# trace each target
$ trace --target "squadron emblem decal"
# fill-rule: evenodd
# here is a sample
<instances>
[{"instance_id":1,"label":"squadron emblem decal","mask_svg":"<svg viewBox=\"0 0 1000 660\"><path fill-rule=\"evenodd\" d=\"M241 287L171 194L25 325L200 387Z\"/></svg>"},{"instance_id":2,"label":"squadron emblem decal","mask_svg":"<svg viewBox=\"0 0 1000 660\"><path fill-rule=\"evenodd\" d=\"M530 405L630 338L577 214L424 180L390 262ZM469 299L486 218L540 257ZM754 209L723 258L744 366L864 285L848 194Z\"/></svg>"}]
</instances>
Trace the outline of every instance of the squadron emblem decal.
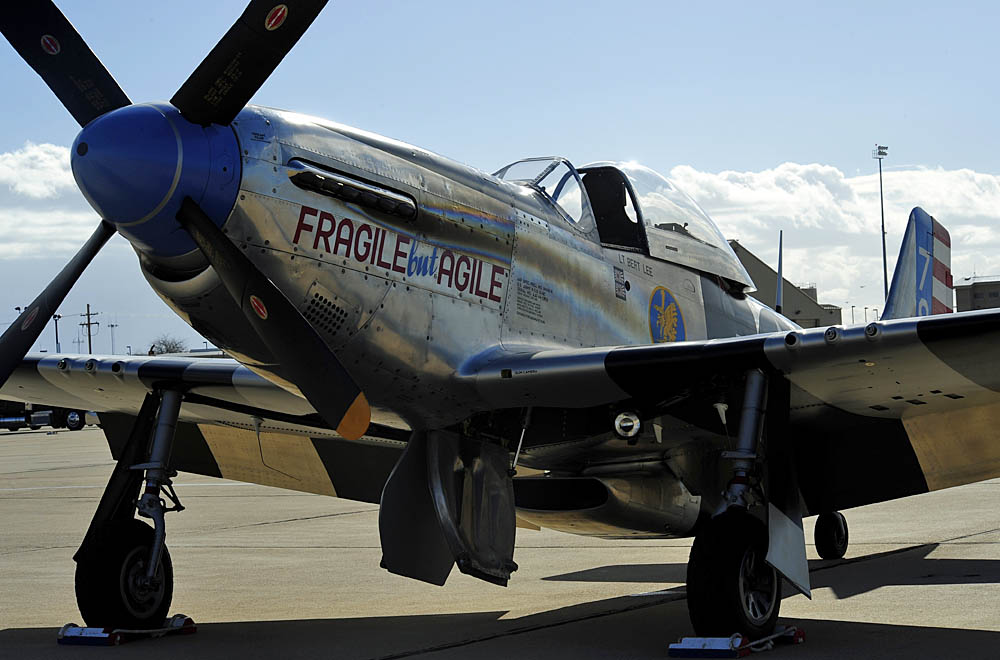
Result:
<instances>
[{"instance_id":1,"label":"squadron emblem decal","mask_svg":"<svg viewBox=\"0 0 1000 660\"><path fill-rule=\"evenodd\" d=\"M268 31L272 31L278 29L285 21L288 15L288 7L284 4L279 4L272 8L265 18L265 29Z\"/></svg>"},{"instance_id":2,"label":"squadron emblem decal","mask_svg":"<svg viewBox=\"0 0 1000 660\"><path fill-rule=\"evenodd\" d=\"M681 341L685 340L685 327L682 313L679 305L670 291L663 287L656 287L651 295L649 307L649 318L651 338L654 343Z\"/></svg>"}]
</instances>

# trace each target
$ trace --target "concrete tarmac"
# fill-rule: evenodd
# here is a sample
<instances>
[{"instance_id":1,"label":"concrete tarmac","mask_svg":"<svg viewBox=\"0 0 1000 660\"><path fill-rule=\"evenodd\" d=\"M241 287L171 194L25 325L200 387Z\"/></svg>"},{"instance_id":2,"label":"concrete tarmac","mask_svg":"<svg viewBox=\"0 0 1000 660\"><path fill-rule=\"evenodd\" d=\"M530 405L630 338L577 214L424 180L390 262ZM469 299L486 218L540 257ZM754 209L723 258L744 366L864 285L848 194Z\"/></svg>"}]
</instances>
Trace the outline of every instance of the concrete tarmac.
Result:
<instances>
[{"instance_id":1,"label":"concrete tarmac","mask_svg":"<svg viewBox=\"0 0 1000 660\"><path fill-rule=\"evenodd\" d=\"M546 531L519 530L515 559L520 567L506 590L453 572L446 586L439 589L380 570L376 506L190 475L177 479L177 490L187 510L168 515L168 544L176 574L172 613L183 612L199 622L197 635L135 642L110 650L56 645L56 634L61 624L81 621L75 604L72 555L80 543L113 464L101 431L92 428L79 432L0 432L0 658L221 658L500 658L664 658L668 644L692 632L686 609L684 580L690 541L601 541ZM1000 479L978 484L848 511L851 545L845 560L824 563L809 545L814 599L789 595L782 604L782 622L805 628L807 643L770 652L775 658L1000 658Z\"/></svg>"}]
</instances>

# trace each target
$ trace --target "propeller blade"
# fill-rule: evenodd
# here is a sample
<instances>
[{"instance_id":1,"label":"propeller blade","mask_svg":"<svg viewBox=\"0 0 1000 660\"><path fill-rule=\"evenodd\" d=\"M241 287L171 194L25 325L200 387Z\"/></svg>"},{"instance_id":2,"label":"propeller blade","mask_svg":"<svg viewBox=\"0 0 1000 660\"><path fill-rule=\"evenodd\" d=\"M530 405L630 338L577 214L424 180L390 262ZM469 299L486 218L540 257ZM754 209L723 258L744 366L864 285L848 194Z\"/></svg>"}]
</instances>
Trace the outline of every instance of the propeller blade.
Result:
<instances>
[{"instance_id":1,"label":"propeller blade","mask_svg":"<svg viewBox=\"0 0 1000 660\"><path fill-rule=\"evenodd\" d=\"M192 237L219 276L231 296L238 301L245 316L264 343L279 361L282 369L320 415L344 437L353 440L360 438L368 428L370 421L370 407L364 395L348 373L313 328L285 296L212 221L191 198L186 197L177 215L177 220Z\"/></svg>"},{"instance_id":2,"label":"propeller blade","mask_svg":"<svg viewBox=\"0 0 1000 660\"><path fill-rule=\"evenodd\" d=\"M0 338L0 386L2 386L27 353L78 278L115 231L112 225L103 221L84 245L62 270L9 327Z\"/></svg>"},{"instance_id":3,"label":"propeller blade","mask_svg":"<svg viewBox=\"0 0 1000 660\"><path fill-rule=\"evenodd\" d=\"M193 72L170 101L191 122L203 125L214 123L227 126L245 106L322 10L328 0L252 0L242 15Z\"/></svg>"},{"instance_id":4,"label":"propeller blade","mask_svg":"<svg viewBox=\"0 0 1000 660\"><path fill-rule=\"evenodd\" d=\"M41 77L82 127L95 118L117 108L130 105L131 101L72 25L50 0L34 0L6 3L0 14L0 30L19 54Z\"/></svg>"}]
</instances>

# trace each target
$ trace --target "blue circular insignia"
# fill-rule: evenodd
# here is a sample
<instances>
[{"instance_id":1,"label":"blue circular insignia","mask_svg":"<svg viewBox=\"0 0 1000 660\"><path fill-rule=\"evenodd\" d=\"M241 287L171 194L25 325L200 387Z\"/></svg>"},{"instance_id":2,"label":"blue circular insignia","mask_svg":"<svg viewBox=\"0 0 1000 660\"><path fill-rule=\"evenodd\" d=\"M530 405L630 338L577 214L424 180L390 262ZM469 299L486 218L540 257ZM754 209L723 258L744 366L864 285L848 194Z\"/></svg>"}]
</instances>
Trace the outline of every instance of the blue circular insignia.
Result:
<instances>
[{"instance_id":1,"label":"blue circular insignia","mask_svg":"<svg viewBox=\"0 0 1000 660\"><path fill-rule=\"evenodd\" d=\"M651 338L654 343L681 341L685 340L685 328L681 308L671 292L663 287L656 287L652 293L649 305L649 319Z\"/></svg>"}]
</instances>

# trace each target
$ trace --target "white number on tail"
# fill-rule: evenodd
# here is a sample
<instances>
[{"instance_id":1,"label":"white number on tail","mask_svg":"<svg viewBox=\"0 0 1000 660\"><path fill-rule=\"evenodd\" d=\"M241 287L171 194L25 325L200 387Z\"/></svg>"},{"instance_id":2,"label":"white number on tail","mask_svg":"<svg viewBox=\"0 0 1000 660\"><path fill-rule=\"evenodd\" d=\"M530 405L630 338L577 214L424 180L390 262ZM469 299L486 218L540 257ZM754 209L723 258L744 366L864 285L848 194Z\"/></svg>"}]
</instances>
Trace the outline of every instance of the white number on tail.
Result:
<instances>
[{"instance_id":1,"label":"white number on tail","mask_svg":"<svg viewBox=\"0 0 1000 660\"><path fill-rule=\"evenodd\" d=\"M925 259L922 271L919 284L917 288L917 315L920 316L930 315L930 304L928 299L922 296L922 294L931 262L931 254L924 248L918 246L918 254Z\"/></svg>"}]
</instances>

